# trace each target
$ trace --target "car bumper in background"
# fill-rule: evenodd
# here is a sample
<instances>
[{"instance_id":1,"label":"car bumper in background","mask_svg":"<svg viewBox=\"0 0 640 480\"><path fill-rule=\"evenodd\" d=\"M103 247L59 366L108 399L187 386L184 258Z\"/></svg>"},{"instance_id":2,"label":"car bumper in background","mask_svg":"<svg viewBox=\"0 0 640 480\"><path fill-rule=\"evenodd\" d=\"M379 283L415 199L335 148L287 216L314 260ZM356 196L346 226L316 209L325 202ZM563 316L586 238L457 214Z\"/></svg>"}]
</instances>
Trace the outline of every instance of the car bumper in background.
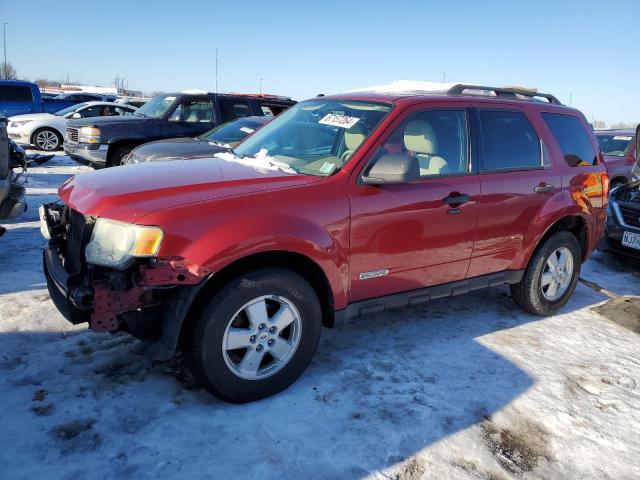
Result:
<instances>
[{"instance_id":1,"label":"car bumper in background","mask_svg":"<svg viewBox=\"0 0 640 480\"><path fill-rule=\"evenodd\" d=\"M7 133L9 138L19 144L24 145L30 145L30 133L32 132L25 131L23 127L7 127Z\"/></svg>"},{"instance_id":2,"label":"car bumper in background","mask_svg":"<svg viewBox=\"0 0 640 480\"><path fill-rule=\"evenodd\" d=\"M609 248L614 251L625 255L640 259L640 250L627 247L622 245L622 239L625 232L630 232L640 234L640 229L632 226L624 225L620 223L618 214L615 210L615 205L611 205L611 211L608 217L605 232L605 239Z\"/></svg>"},{"instance_id":3,"label":"car bumper in background","mask_svg":"<svg viewBox=\"0 0 640 480\"><path fill-rule=\"evenodd\" d=\"M66 154L78 162L91 165L95 168L101 168L105 167L108 153L108 145L100 144L91 144L73 143L65 142L63 147Z\"/></svg>"}]
</instances>

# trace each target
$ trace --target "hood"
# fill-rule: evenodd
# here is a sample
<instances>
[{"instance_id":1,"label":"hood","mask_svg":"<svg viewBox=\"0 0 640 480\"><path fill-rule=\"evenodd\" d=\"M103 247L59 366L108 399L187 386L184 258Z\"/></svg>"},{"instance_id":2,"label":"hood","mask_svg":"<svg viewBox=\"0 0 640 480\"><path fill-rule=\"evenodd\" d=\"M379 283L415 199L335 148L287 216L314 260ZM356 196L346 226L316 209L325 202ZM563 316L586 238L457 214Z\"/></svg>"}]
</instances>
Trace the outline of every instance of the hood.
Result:
<instances>
[{"instance_id":1,"label":"hood","mask_svg":"<svg viewBox=\"0 0 640 480\"><path fill-rule=\"evenodd\" d=\"M264 168L248 166L241 163L215 158L188 161L154 162L129 165L78 174L61 185L58 196L70 207L86 215L93 215L133 223L138 221L145 215L154 211L199 202L275 189L289 188L319 182L323 177L302 175Z\"/></svg>"},{"instance_id":2,"label":"hood","mask_svg":"<svg viewBox=\"0 0 640 480\"><path fill-rule=\"evenodd\" d=\"M80 119L70 119L68 125L70 126L77 127L94 125L98 127L107 126L117 124L121 125L125 123L130 125L132 127L135 123L139 123L157 120L158 119L152 119L145 117L133 115L134 116L112 116L92 117Z\"/></svg>"},{"instance_id":3,"label":"hood","mask_svg":"<svg viewBox=\"0 0 640 480\"><path fill-rule=\"evenodd\" d=\"M63 118L57 116L50 113L34 113L32 114L27 114L17 115L9 117L9 121L32 121L45 119L50 118Z\"/></svg>"},{"instance_id":4,"label":"hood","mask_svg":"<svg viewBox=\"0 0 640 480\"><path fill-rule=\"evenodd\" d=\"M175 159L185 159L209 157L229 149L208 143L209 142L187 137L179 138L161 140L150 142L137 147L132 151L131 156L138 162L153 161Z\"/></svg>"}]
</instances>

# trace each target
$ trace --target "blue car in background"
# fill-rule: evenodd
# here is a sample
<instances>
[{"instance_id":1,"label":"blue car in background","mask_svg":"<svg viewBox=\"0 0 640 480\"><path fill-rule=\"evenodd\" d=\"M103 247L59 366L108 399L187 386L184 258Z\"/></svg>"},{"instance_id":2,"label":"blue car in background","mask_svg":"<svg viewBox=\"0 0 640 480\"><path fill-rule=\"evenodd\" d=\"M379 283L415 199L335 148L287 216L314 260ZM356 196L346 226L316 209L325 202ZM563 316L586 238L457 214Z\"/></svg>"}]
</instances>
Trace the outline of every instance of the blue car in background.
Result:
<instances>
[{"instance_id":1,"label":"blue car in background","mask_svg":"<svg viewBox=\"0 0 640 480\"><path fill-rule=\"evenodd\" d=\"M11 80L0 80L0 114L7 117L24 114L33 113L53 113L79 103L91 101L116 101L116 95L108 95L94 94L83 92L76 92L61 94L51 98L43 98L39 88L37 84L23 81Z\"/></svg>"}]
</instances>

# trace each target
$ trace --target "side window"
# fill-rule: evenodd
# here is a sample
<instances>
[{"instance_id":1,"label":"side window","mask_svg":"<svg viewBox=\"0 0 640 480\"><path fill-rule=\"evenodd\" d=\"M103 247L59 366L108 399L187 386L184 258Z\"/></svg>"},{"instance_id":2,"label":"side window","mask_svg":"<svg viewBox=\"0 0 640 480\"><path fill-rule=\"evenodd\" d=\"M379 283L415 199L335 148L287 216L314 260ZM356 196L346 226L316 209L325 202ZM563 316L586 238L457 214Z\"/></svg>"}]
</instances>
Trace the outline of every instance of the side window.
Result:
<instances>
[{"instance_id":1,"label":"side window","mask_svg":"<svg viewBox=\"0 0 640 480\"><path fill-rule=\"evenodd\" d=\"M597 164L597 154L589 137L580 119L574 116L561 114L543 113L543 118L551 130L559 145L565 160L570 167L588 166Z\"/></svg>"},{"instance_id":2,"label":"side window","mask_svg":"<svg viewBox=\"0 0 640 480\"><path fill-rule=\"evenodd\" d=\"M220 99L220 106L222 114L222 121L225 122L239 118L250 116L252 115L249 105L245 102L238 100Z\"/></svg>"},{"instance_id":3,"label":"side window","mask_svg":"<svg viewBox=\"0 0 640 480\"><path fill-rule=\"evenodd\" d=\"M103 107L99 105L97 105L82 110L78 112L81 116L83 118L96 117L101 115L101 112Z\"/></svg>"},{"instance_id":4,"label":"side window","mask_svg":"<svg viewBox=\"0 0 640 480\"><path fill-rule=\"evenodd\" d=\"M5 102L32 102L33 100L32 92L30 88L26 86L10 85L6 85L4 86L0 86L0 101Z\"/></svg>"},{"instance_id":5,"label":"side window","mask_svg":"<svg viewBox=\"0 0 640 480\"><path fill-rule=\"evenodd\" d=\"M540 140L532 125L523 113L519 112L500 110L480 110L479 114L483 156L481 166L481 171L493 171L538 168L546 164L542 153Z\"/></svg>"},{"instance_id":6,"label":"side window","mask_svg":"<svg viewBox=\"0 0 640 480\"><path fill-rule=\"evenodd\" d=\"M401 155L409 157L413 161L418 162L421 178L466 174L469 170L468 151L467 118L465 110L427 110L411 115L395 129L377 151L374 157L374 162L384 155Z\"/></svg>"},{"instance_id":7,"label":"side window","mask_svg":"<svg viewBox=\"0 0 640 480\"><path fill-rule=\"evenodd\" d=\"M193 123L209 123L213 122L213 105L211 100L185 100L175 110L169 120Z\"/></svg>"},{"instance_id":8,"label":"side window","mask_svg":"<svg viewBox=\"0 0 640 480\"><path fill-rule=\"evenodd\" d=\"M102 116L122 116L129 112L128 111L128 110L118 106L113 106L109 105L111 106L105 106L103 107Z\"/></svg>"},{"instance_id":9,"label":"side window","mask_svg":"<svg viewBox=\"0 0 640 480\"><path fill-rule=\"evenodd\" d=\"M288 108L288 106L282 105L268 104L264 103L260 103L260 106L262 111L265 116L273 116L277 115Z\"/></svg>"}]
</instances>

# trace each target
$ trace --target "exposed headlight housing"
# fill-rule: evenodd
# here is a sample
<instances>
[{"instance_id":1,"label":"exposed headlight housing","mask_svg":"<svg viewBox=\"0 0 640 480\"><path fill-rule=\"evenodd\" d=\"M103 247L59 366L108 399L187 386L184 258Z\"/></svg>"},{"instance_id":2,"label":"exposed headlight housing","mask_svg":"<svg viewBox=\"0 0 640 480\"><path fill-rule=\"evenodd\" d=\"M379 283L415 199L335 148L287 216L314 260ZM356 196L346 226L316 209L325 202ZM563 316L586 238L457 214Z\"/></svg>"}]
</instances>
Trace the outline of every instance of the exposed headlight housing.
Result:
<instances>
[{"instance_id":1,"label":"exposed headlight housing","mask_svg":"<svg viewBox=\"0 0 640 480\"><path fill-rule=\"evenodd\" d=\"M81 127L78 132L78 143L100 143L100 130L97 128L88 126L86 127Z\"/></svg>"},{"instance_id":2,"label":"exposed headlight housing","mask_svg":"<svg viewBox=\"0 0 640 480\"><path fill-rule=\"evenodd\" d=\"M163 236L163 232L159 227L135 225L103 218L99 218L95 223L90 240L85 249L85 255L87 262L97 265L120 269L127 268L135 258L155 257L159 250Z\"/></svg>"}]
</instances>

